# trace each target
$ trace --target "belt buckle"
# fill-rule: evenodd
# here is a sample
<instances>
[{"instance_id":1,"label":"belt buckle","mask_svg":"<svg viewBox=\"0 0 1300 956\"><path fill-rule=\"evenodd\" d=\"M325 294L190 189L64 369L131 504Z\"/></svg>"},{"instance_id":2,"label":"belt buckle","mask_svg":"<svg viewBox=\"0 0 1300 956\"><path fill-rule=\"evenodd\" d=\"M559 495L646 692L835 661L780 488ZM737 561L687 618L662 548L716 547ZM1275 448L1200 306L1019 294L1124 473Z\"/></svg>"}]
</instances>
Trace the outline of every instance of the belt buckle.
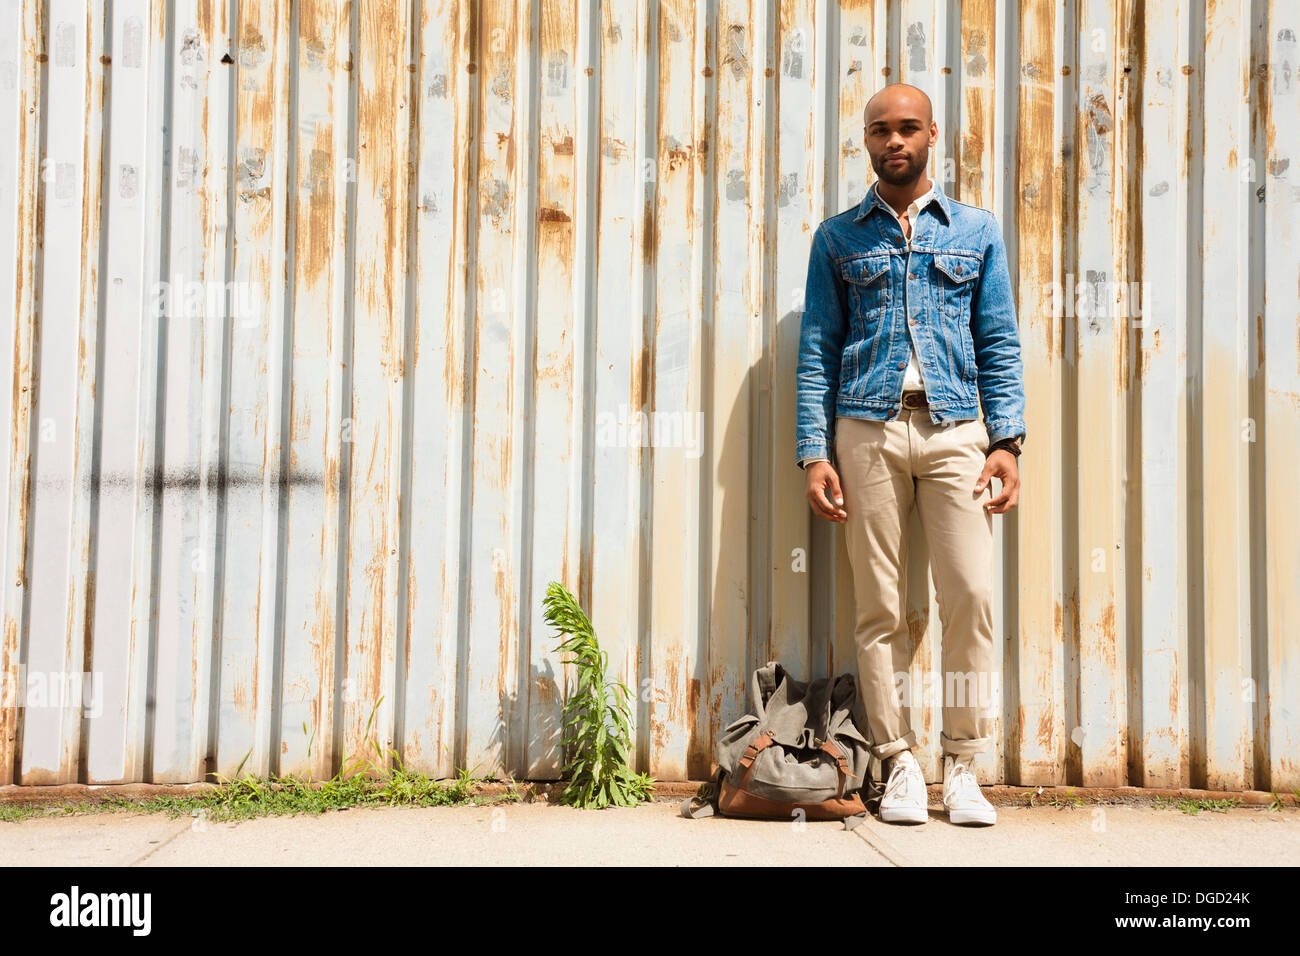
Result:
<instances>
[{"instance_id":1,"label":"belt buckle","mask_svg":"<svg viewBox=\"0 0 1300 956\"><path fill-rule=\"evenodd\" d=\"M927 406L927 402L924 391L918 390L910 390L903 395L902 403L904 408L913 409L923 408Z\"/></svg>"}]
</instances>

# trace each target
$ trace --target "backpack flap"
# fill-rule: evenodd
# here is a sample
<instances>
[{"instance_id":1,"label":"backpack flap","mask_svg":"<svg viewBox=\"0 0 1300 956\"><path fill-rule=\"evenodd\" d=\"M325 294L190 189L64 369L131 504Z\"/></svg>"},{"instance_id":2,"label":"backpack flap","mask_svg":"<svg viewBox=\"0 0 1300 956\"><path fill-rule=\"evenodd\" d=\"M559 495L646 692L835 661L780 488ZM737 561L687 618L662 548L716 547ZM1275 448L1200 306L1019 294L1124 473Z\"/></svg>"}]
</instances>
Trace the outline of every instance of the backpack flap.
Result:
<instances>
[{"instance_id":1,"label":"backpack flap","mask_svg":"<svg viewBox=\"0 0 1300 956\"><path fill-rule=\"evenodd\" d=\"M812 803L843 797L846 792L857 787L852 766L844 749L828 732L833 687L831 681L824 678L807 684L792 678L778 662L771 662L755 673L753 693L764 714L761 725L739 760L744 769L735 782L741 789L770 800Z\"/></svg>"}]
</instances>

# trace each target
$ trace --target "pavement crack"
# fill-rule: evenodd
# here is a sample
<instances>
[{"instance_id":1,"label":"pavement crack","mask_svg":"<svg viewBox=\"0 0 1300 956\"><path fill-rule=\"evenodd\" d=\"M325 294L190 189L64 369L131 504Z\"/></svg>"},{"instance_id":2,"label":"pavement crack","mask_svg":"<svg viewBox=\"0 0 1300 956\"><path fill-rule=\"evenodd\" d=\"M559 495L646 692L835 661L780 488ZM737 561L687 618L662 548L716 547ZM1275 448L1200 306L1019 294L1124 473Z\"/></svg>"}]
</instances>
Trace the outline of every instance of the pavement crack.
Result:
<instances>
[{"instance_id":1,"label":"pavement crack","mask_svg":"<svg viewBox=\"0 0 1300 956\"><path fill-rule=\"evenodd\" d=\"M899 867L912 865L910 861L877 832L875 832L870 821L866 821L854 828L851 832L859 837L873 850L894 866Z\"/></svg>"},{"instance_id":2,"label":"pavement crack","mask_svg":"<svg viewBox=\"0 0 1300 956\"><path fill-rule=\"evenodd\" d=\"M155 846L138 858L127 865L130 866L137 866L146 860L155 853L170 844L182 834L191 828L192 822L187 819L178 830L165 840Z\"/></svg>"}]
</instances>

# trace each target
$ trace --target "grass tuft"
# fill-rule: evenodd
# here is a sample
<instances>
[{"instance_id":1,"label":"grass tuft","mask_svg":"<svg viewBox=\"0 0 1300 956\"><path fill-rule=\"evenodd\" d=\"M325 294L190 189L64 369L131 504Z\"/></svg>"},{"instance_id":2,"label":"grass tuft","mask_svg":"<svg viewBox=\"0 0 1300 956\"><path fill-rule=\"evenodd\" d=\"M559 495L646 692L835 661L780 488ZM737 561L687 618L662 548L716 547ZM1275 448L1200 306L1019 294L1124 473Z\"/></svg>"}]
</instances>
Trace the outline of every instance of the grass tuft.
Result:
<instances>
[{"instance_id":1,"label":"grass tuft","mask_svg":"<svg viewBox=\"0 0 1300 956\"><path fill-rule=\"evenodd\" d=\"M314 815L358 807L415 807L518 802L521 797L513 780L505 793L494 797L478 797L473 791L488 778L476 778L466 769L459 769L453 778L443 781L406 768L395 750L388 750L394 765L383 767L382 752L377 743L370 741L379 763L366 758L348 759L345 753L339 773L320 783L292 774L259 777L240 773L250 754L245 754L231 777L215 774L217 786L182 796L166 795L149 798L109 797L50 803L0 804L0 822L16 822L27 819L113 812L161 813L173 818L189 815L216 822L245 820L257 817L308 814Z\"/></svg>"},{"instance_id":2,"label":"grass tuft","mask_svg":"<svg viewBox=\"0 0 1300 956\"><path fill-rule=\"evenodd\" d=\"M1216 799L1202 798L1177 798L1156 796L1153 803L1159 809L1177 809L1186 814L1193 815L1198 813L1202 810L1225 813L1230 809L1241 806L1243 801L1239 798Z\"/></svg>"}]
</instances>

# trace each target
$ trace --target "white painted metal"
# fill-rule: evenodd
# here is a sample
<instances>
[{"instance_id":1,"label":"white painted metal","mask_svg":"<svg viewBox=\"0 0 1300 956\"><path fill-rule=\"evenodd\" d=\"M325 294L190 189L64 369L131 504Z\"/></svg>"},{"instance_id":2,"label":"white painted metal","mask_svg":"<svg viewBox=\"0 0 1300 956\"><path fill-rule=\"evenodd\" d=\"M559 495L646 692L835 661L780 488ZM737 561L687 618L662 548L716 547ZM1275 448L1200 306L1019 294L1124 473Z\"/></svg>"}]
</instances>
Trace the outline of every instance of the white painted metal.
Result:
<instances>
[{"instance_id":1,"label":"white painted metal","mask_svg":"<svg viewBox=\"0 0 1300 956\"><path fill-rule=\"evenodd\" d=\"M1287 789L1300 785L1300 553L1292 539L1300 430L1298 59L1293 5L1154 0L940 4L921 0L672 3L403 0L168 4L159 0L0 2L0 279L4 431L0 659L0 783L187 781L238 768L328 776L357 756L428 771L556 777L561 697L570 677L540 612L547 583L563 580L591 611L613 675L633 689L637 765L662 779L706 777L717 734L745 709L749 669L773 657L810 676L854 668L852 582L840 531L810 516L793 458L794 370L808 243L818 221L857 204L871 181L860 120L868 96L898 78L929 91L941 133L930 171L953 198L992 209L1001 222L1018 290L1029 420L1019 509L997 520L996 620L1004 682L987 782ZM942 627L924 562L909 571L915 681L938 669ZM931 778L937 775L938 713L912 710ZM89 672L91 708L48 693Z\"/></svg>"}]
</instances>

